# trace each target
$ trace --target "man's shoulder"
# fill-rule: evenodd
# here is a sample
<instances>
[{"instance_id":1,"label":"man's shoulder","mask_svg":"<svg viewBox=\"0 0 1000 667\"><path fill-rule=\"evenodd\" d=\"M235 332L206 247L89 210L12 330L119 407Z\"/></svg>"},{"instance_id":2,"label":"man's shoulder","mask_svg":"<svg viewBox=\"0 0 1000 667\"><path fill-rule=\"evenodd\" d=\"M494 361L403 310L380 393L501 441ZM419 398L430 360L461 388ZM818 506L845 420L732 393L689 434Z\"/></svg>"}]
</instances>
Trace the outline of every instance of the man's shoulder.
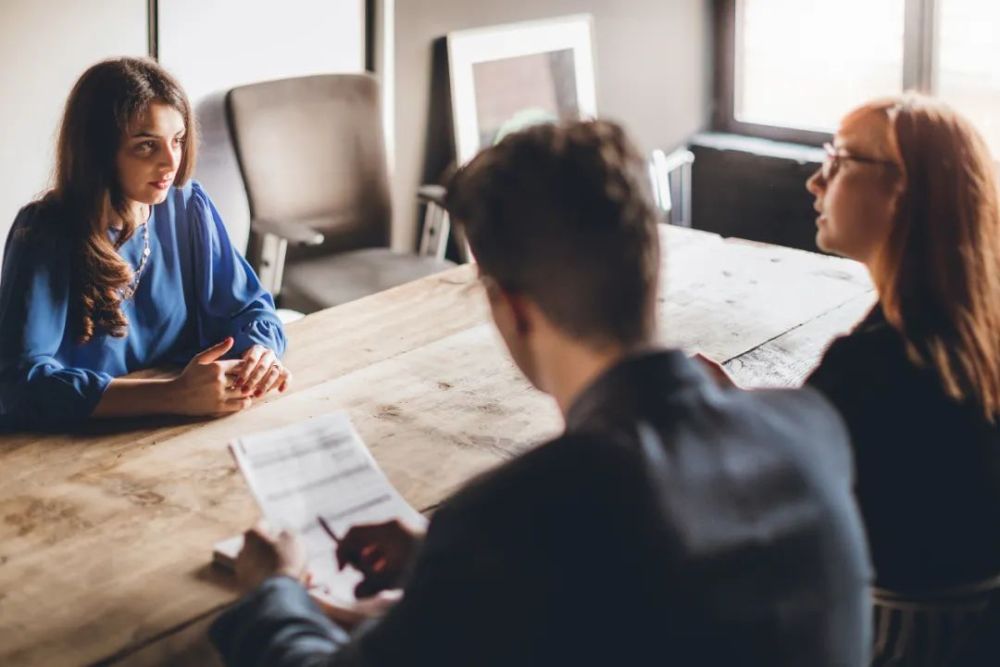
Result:
<instances>
[{"instance_id":1,"label":"man's shoulder","mask_svg":"<svg viewBox=\"0 0 1000 667\"><path fill-rule=\"evenodd\" d=\"M639 474L646 461L640 441L642 428L652 429L664 448L671 450L679 439L690 444L722 437L742 439L751 446L792 446L800 450L818 450L823 460L832 451L838 457L849 448L847 430L838 412L821 392L809 387L781 389L763 389L751 391L722 390L701 396L700 401L671 406L657 415L636 414L628 421L599 422L592 428L572 429L472 480L457 496L471 499L494 495L525 495L535 488L570 487L592 484L597 480Z\"/></svg>"},{"instance_id":2,"label":"man's shoulder","mask_svg":"<svg viewBox=\"0 0 1000 667\"><path fill-rule=\"evenodd\" d=\"M849 433L843 418L822 392L809 387L794 389L766 389L742 392L743 396L734 397L734 403L740 404L737 420L730 424L730 434L748 439L744 446L768 452L768 458L774 461L781 461L787 473L806 483L815 498L849 495L854 473L854 462Z\"/></svg>"},{"instance_id":3,"label":"man's shoulder","mask_svg":"<svg viewBox=\"0 0 1000 667\"><path fill-rule=\"evenodd\" d=\"M767 388L733 393L732 401L740 411L764 420L780 420L783 426L793 432L799 429L821 427L830 430L832 435L847 435L843 428L843 423L835 408L821 392L809 386L804 386L799 388Z\"/></svg>"},{"instance_id":4,"label":"man's shoulder","mask_svg":"<svg viewBox=\"0 0 1000 667\"><path fill-rule=\"evenodd\" d=\"M595 485L600 479L619 476L636 464L636 459L614 434L595 432L574 432L562 434L471 480L447 502L448 506L466 508L496 506L510 507L542 502L552 498L565 498L590 489L596 491Z\"/></svg>"},{"instance_id":5,"label":"man's shoulder","mask_svg":"<svg viewBox=\"0 0 1000 667\"><path fill-rule=\"evenodd\" d=\"M806 448L828 452L834 447L849 448L848 431L839 412L822 392L810 386L798 388L784 388L764 389L742 392L733 398L734 403L739 404L739 412L749 421L773 438L794 442L798 448Z\"/></svg>"},{"instance_id":6,"label":"man's shoulder","mask_svg":"<svg viewBox=\"0 0 1000 667\"><path fill-rule=\"evenodd\" d=\"M660 414L637 415L630 421L606 423L566 432L470 481L446 503L449 507L480 513L540 510L544 506L575 501L583 503L610 496L627 496L649 478L683 476L693 473L684 467L691 461L712 461L730 446L719 448L716 443L739 443L739 451L766 450L792 468L850 476L851 458L847 431L838 413L819 391L807 387L799 389L769 389L750 391L711 391L699 399L664 409ZM673 465L660 465L665 461L673 461Z\"/></svg>"},{"instance_id":7,"label":"man's shoulder","mask_svg":"<svg viewBox=\"0 0 1000 667\"><path fill-rule=\"evenodd\" d=\"M594 431L565 432L537 446L500 466L491 473L476 480L483 483L493 481L504 482L508 480L517 481L524 477L535 478L550 472L564 476L591 470L595 464L602 462L609 463L626 458L626 449L620 445L621 439L612 432Z\"/></svg>"}]
</instances>

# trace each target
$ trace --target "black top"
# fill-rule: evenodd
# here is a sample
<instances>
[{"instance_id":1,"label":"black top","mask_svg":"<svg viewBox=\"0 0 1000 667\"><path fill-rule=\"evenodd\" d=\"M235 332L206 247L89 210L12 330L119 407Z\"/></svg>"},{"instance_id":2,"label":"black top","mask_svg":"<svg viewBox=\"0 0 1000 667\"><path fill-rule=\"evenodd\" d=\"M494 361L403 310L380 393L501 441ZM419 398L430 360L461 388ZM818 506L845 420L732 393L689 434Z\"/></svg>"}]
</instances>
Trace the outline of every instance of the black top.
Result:
<instances>
[{"instance_id":1,"label":"black top","mask_svg":"<svg viewBox=\"0 0 1000 667\"><path fill-rule=\"evenodd\" d=\"M851 493L849 446L842 422L818 393L808 390L736 392L720 390L678 351L635 356L607 372L582 394L570 411L566 433L470 483L436 511L400 602L382 620L349 640L311 605L302 588L288 578L274 577L218 619L211 632L228 665L607 665L678 664L840 667L866 665L870 617L867 589L871 577L862 528Z\"/></svg>"},{"instance_id":2,"label":"black top","mask_svg":"<svg viewBox=\"0 0 1000 667\"><path fill-rule=\"evenodd\" d=\"M1000 427L987 421L979 406L950 400L933 370L918 367L908 359L901 334L888 324L878 305L850 335L835 340L807 382L823 391L839 409L847 424L853 442L857 471L857 495L869 538L878 585L898 591L916 593L971 583L1000 573Z\"/></svg>"}]
</instances>

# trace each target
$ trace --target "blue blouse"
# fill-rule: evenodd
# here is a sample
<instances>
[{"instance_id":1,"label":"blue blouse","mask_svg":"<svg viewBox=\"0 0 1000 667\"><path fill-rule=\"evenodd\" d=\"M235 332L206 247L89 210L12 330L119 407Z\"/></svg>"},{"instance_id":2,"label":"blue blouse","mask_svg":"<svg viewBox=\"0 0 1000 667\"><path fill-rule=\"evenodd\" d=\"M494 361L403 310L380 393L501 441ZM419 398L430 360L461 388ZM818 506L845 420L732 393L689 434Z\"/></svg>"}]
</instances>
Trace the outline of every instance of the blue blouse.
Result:
<instances>
[{"instance_id":1,"label":"blue blouse","mask_svg":"<svg viewBox=\"0 0 1000 667\"><path fill-rule=\"evenodd\" d=\"M192 181L182 188L171 188L165 201L153 207L148 223L151 252L133 297L121 305L130 325L125 338L116 338L98 330L86 345L77 343L77 323L70 320L70 247L40 234L18 233L41 222L43 206L34 202L19 212L8 237L0 282L0 427L51 425L81 420L91 415L112 378L142 369L165 364L185 364L198 352L232 335L236 341L228 357L236 358L254 344L266 345L281 356L287 342L270 294L263 289L251 267L233 247L216 208L198 183ZM118 251L135 269L145 246L141 227Z\"/></svg>"}]
</instances>

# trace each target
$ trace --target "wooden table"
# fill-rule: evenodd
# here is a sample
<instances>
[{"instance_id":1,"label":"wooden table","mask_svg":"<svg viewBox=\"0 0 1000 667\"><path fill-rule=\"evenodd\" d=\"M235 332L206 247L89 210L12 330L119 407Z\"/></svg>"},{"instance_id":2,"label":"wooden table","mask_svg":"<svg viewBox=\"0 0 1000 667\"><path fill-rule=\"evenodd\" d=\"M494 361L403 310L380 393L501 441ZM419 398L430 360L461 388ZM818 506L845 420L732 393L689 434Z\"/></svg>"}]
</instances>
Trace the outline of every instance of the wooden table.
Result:
<instances>
[{"instance_id":1,"label":"wooden table","mask_svg":"<svg viewBox=\"0 0 1000 667\"><path fill-rule=\"evenodd\" d=\"M209 566L211 544L245 529L256 517L255 507L225 447L236 436L345 408L391 481L412 505L426 512L473 475L508 459L561 430L561 419L552 400L532 389L511 364L490 324L473 266L464 266L311 316L288 326L290 344L287 362L295 375L292 392L220 420L158 420L89 427L83 435L0 435L0 664L46 666L90 664L212 664L217 662L203 634L217 611L235 599L228 580ZM777 247L723 239L710 234L672 228L664 231L666 254L660 318L664 341L723 360L738 380L747 385L793 385L799 383L832 337L848 329L874 302L867 274L854 262Z\"/></svg>"}]
</instances>

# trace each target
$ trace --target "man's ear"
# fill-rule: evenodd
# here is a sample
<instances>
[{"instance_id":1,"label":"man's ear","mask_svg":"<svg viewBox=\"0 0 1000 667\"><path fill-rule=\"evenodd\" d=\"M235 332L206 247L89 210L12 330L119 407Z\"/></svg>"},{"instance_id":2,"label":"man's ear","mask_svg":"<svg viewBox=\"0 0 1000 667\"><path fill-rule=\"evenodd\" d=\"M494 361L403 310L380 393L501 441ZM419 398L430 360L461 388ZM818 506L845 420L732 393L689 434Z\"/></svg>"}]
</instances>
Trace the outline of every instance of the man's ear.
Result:
<instances>
[{"instance_id":1,"label":"man's ear","mask_svg":"<svg viewBox=\"0 0 1000 667\"><path fill-rule=\"evenodd\" d=\"M508 290L494 283L488 287L489 298L495 302L495 306L499 306L509 313L517 333L522 336L531 332L532 326L531 309L529 305L529 301L522 293Z\"/></svg>"},{"instance_id":2,"label":"man's ear","mask_svg":"<svg viewBox=\"0 0 1000 667\"><path fill-rule=\"evenodd\" d=\"M509 301L509 306L513 315L517 331L522 336L531 333L533 321L530 315L531 310L527 299L520 293L506 293L506 297Z\"/></svg>"}]
</instances>

